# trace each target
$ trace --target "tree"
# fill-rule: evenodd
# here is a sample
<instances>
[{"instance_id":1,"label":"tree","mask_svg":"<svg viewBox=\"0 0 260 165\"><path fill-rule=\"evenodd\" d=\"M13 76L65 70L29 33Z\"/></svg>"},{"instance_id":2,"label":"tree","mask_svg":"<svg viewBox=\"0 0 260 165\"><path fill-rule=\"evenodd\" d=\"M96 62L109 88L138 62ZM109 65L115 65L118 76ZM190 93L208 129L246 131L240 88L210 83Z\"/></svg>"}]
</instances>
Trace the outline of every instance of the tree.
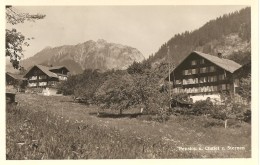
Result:
<instances>
[{"instance_id":1,"label":"tree","mask_svg":"<svg viewBox=\"0 0 260 165\"><path fill-rule=\"evenodd\" d=\"M243 98L247 100L247 102L250 102L251 100L251 75L249 75L245 78L241 78L240 80L240 84L239 91L238 90L239 95L243 97Z\"/></svg>"},{"instance_id":2,"label":"tree","mask_svg":"<svg viewBox=\"0 0 260 165\"><path fill-rule=\"evenodd\" d=\"M127 72L130 74L142 74L146 71L150 69L151 69L151 64L148 60L144 60L144 61L139 63L135 61L127 68Z\"/></svg>"},{"instance_id":3,"label":"tree","mask_svg":"<svg viewBox=\"0 0 260 165\"><path fill-rule=\"evenodd\" d=\"M93 102L95 101L95 93L96 91L100 86L103 82L105 78L104 74L99 72L96 68L95 70L90 69L86 69L80 77L78 82L75 87L74 91L74 95L77 97L80 97L87 101L86 103Z\"/></svg>"},{"instance_id":4,"label":"tree","mask_svg":"<svg viewBox=\"0 0 260 165\"><path fill-rule=\"evenodd\" d=\"M157 73L153 72L148 72L145 74L139 74L135 73L134 75L126 73L122 75L123 74L118 74L110 75L107 79L97 91L96 93L96 97L102 105L106 108L110 108L118 110L120 115L125 110L135 107L139 107L143 108L145 113L151 113L155 114L162 110L168 110L167 108L169 104L169 99L166 93L160 93L160 87L158 83L160 79L160 77Z\"/></svg>"},{"instance_id":5,"label":"tree","mask_svg":"<svg viewBox=\"0 0 260 165\"><path fill-rule=\"evenodd\" d=\"M8 56L10 57L10 61L15 69L20 69L21 67L19 64L19 60L20 62L22 55L23 57L23 46L29 46L29 43L26 42L26 40L34 39L32 38L25 38L25 36L20 32L19 32L14 28L10 29L6 29L6 55L4 56ZM32 15L28 13L22 13L18 11L14 7L10 6L6 6L6 19L8 24L15 25L20 23L24 23L26 21L30 21L34 22L36 20L42 19L46 16L41 14Z\"/></svg>"}]
</instances>

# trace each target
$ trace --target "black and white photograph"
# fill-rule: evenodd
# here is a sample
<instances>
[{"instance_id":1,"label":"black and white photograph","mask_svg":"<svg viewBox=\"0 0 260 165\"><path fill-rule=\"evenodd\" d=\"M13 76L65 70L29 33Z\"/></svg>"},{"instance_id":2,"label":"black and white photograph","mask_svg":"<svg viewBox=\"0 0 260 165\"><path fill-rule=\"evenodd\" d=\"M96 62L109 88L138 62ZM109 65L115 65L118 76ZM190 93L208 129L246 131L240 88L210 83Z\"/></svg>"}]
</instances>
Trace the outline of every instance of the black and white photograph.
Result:
<instances>
[{"instance_id":1,"label":"black and white photograph","mask_svg":"<svg viewBox=\"0 0 260 165\"><path fill-rule=\"evenodd\" d=\"M126 5L122 4L102 5L52 5L51 3L43 5L26 5L6 3L4 7L5 21L4 35L5 41L5 86L5 107L2 114L5 118L4 139L5 160L72 160L151 159L220 159L253 158L254 143L252 134L256 135L258 126L252 123L258 121L258 110L253 93L259 90L251 85L253 81L258 81L257 75L251 74L254 66L258 66L258 61L252 60L258 56L252 48L254 43L252 33L255 9L251 4L213 5L164 5ZM257 144L255 151L259 149Z\"/></svg>"}]
</instances>

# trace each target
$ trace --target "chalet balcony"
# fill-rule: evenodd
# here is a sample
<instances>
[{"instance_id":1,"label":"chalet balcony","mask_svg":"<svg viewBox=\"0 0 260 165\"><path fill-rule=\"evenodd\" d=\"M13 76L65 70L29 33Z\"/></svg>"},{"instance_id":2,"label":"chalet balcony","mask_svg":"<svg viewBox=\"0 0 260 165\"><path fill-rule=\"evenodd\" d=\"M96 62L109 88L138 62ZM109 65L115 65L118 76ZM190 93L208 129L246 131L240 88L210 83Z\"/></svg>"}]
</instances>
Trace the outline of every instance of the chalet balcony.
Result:
<instances>
[{"instance_id":1,"label":"chalet balcony","mask_svg":"<svg viewBox=\"0 0 260 165\"><path fill-rule=\"evenodd\" d=\"M223 91L229 91L230 89L230 85L228 84L223 84L219 85L198 87L182 88L173 88L172 91L174 93L182 93L195 94L212 93L217 93Z\"/></svg>"}]
</instances>

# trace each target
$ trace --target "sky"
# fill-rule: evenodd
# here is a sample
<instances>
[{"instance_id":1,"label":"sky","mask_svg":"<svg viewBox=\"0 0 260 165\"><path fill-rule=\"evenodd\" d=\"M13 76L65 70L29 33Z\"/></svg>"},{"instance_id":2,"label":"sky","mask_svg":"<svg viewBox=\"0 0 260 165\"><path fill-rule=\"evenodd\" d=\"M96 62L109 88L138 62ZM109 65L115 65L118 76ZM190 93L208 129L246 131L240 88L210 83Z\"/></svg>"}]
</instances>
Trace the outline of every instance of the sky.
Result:
<instances>
[{"instance_id":1,"label":"sky","mask_svg":"<svg viewBox=\"0 0 260 165\"><path fill-rule=\"evenodd\" d=\"M44 19L33 22L26 22L15 26L7 24L7 28L15 28L27 37L33 37L36 39L30 41L30 46L24 48L24 59L34 55L46 47L53 47L65 45L74 45L91 40L97 41L99 39L103 39L108 42L121 44L130 46L138 49L146 58L150 55L158 50L162 44L166 42L176 34L186 31L193 31L204 25L208 21L228 13L244 8L246 6L236 6L231 6L28 6L14 6L18 12L27 12L31 14L35 14L38 13L47 15Z\"/></svg>"}]
</instances>

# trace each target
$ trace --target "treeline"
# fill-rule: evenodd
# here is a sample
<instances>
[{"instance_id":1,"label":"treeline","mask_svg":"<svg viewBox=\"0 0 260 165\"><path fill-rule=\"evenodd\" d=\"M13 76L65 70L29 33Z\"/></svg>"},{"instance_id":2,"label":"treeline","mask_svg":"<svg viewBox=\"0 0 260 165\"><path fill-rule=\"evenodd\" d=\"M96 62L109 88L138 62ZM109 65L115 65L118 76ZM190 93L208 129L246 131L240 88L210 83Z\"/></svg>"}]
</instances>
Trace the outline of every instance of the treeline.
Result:
<instances>
[{"instance_id":1,"label":"treeline","mask_svg":"<svg viewBox=\"0 0 260 165\"><path fill-rule=\"evenodd\" d=\"M164 75L157 71L152 69L150 63L146 62L140 63L135 62L126 70L112 70L105 72L100 72L97 70L86 69L82 74L70 76L67 81L62 82L58 87L59 92L65 95L73 95L79 98L84 98L87 104L94 104L98 105L102 108L109 108L113 109L118 110L120 114L126 109L136 107L143 108L144 112L151 113L156 113L160 109L166 109L165 105L169 105L169 100L168 95L160 91L160 86L159 84Z\"/></svg>"},{"instance_id":2,"label":"treeline","mask_svg":"<svg viewBox=\"0 0 260 165\"><path fill-rule=\"evenodd\" d=\"M103 109L110 109L118 111L121 115L125 110L133 108L142 108L144 114L156 114L156 120L165 121L169 118L169 115L177 113L187 115L209 115L214 118L223 119L226 123L227 119L234 118L239 120L250 121L251 116L250 104L244 104L243 102L237 102L232 98L224 93L222 95L226 98L223 105L215 105L210 101L203 101L195 102L191 108L170 107L171 100L170 100L168 87L164 79L166 76L167 64L163 63L159 64L159 66L155 68L151 68L151 63L147 61L141 63L134 62L127 70L112 70L105 72L100 72L97 70L86 69L82 74L71 76L65 81L60 84L58 88L60 92L66 95L73 95L76 97L84 99L86 104L93 104L98 106ZM251 100L251 78L250 75L240 80L241 87L239 90L239 95L249 103ZM182 100L189 96L186 94L171 94L172 98L179 98L176 100Z\"/></svg>"},{"instance_id":3,"label":"treeline","mask_svg":"<svg viewBox=\"0 0 260 165\"><path fill-rule=\"evenodd\" d=\"M205 25L198 29L190 32L189 31L179 34L177 34L166 43L162 45L158 51L153 55L150 56L149 61L155 62L161 59L166 58L167 52L167 48L168 46L171 58L169 60L173 61L174 64L177 64L191 52L195 50L199 47L202 47L204 53L214 54L215 49L206 44L212 41L221 41L223 36L226 36L230 34L237 34L244 41L251 41L251 8L247 7L239 11L224 15L208 22ZM240 54L236 55L239 56Z\"/></svg>"}]
</instances>

